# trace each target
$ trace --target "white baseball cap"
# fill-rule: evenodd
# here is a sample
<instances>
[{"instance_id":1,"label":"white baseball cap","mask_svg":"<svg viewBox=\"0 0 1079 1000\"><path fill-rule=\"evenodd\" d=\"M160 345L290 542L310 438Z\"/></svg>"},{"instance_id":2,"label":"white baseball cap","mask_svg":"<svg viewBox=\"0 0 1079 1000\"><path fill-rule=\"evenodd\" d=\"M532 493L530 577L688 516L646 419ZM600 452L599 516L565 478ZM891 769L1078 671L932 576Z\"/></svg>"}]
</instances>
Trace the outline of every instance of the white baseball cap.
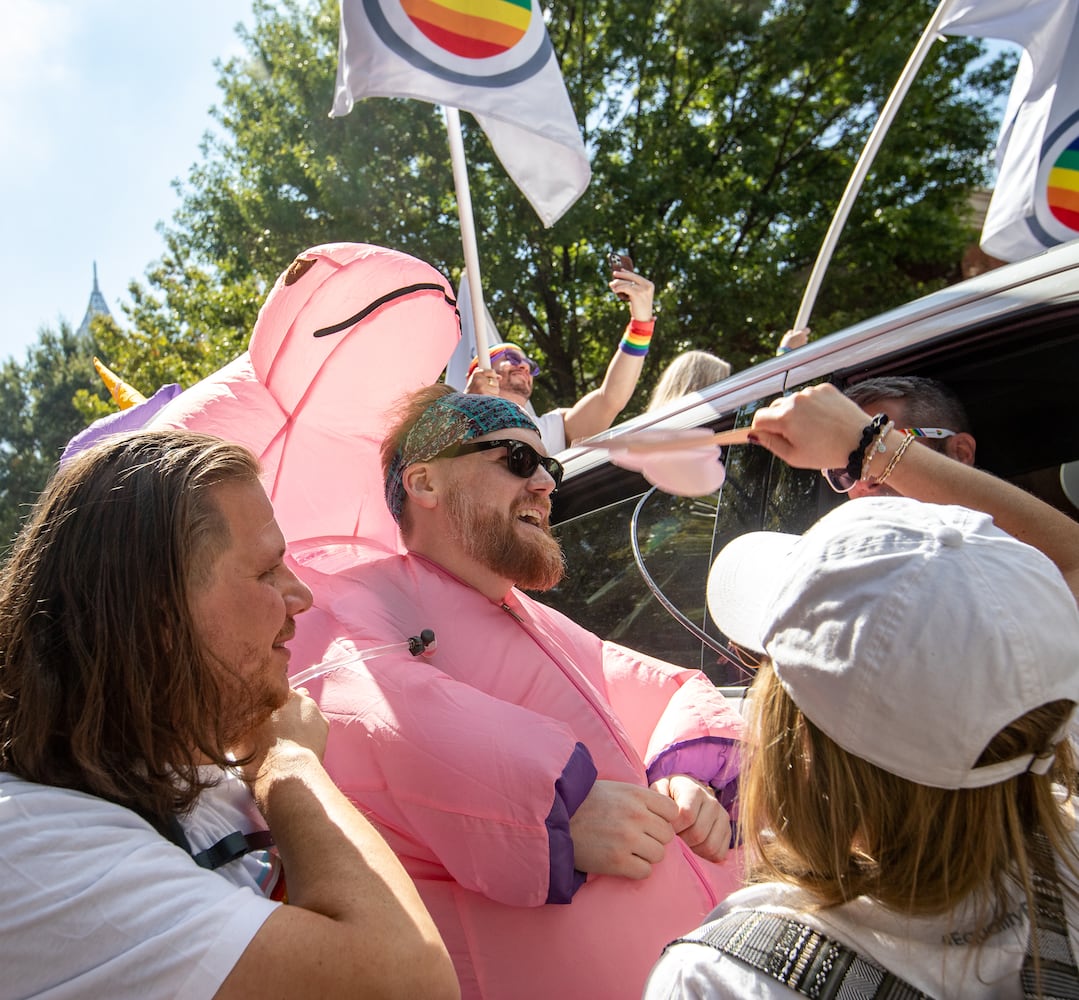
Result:
<instances>
[{"instance_id":1,"label":"white baseball cap","mask_svg":"<svg viewBox=\"0 0 1079 1000\"><path fill-rule=\"evenodd\" d=\"M947 789L983 787L1031 770L1043 774L1052 762L1052 753L975 767L979 756L999 731L1033 709L1061 698L1079 703L1079 608L1061 573L1047 556L998 529L990 516L961 507L926 504L904 497L871 497L841 504L801 536L758 531L735 538L716 557L708 581L708 607L719 628L738 645L767 652L778 678L804 715L843 749L909 781Z\"/></svg>"}]
</instances>

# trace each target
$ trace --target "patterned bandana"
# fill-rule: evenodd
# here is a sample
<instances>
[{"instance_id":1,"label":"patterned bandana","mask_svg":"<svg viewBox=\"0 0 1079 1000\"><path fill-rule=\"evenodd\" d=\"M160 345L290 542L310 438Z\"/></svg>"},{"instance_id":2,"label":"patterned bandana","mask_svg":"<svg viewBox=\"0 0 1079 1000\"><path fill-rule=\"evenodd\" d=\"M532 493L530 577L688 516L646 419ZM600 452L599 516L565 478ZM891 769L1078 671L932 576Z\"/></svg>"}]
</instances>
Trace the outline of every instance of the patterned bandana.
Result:
<instances>
[{"instance_id":1,"label":"patterned bandana","mask_svg":"<svg viewBox=\"0 0 1079 1000\"><path fill-rule=\"evenodd\" d=\"M431 459L452 446L505 428L523 428L539 433L538 429L526 412L512 402L495 396L455 393L440 397L424 411L408 433L390 463L385 484L385 499L392 515L399 524L405 497L402 475L409 465Z\"/></svg>"}]
</instances>

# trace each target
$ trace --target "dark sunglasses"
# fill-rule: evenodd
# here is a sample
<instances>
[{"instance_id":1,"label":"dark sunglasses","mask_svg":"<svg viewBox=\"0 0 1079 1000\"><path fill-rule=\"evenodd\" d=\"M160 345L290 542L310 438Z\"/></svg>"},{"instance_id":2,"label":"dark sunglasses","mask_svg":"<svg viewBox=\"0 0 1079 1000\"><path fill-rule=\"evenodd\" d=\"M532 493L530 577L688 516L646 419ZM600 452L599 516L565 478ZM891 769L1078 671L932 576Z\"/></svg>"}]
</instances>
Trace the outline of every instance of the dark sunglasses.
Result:
<instances>
[{"instance_id":1,"label":"dark sunglasses","mask_svg":"<svg viewBox=\"0 0 1079 1000\"><path fill-rule=\"evenodd\" d=\"M529 479L541 465L554 480L555 490L560 486L564 472L564 467L557 459L539 454L531 445L517 439L499 439L453 445L433 458L451 458L466 454L498 448L504 448L508 451L505 457L509 471L520 478Z\"/></svg>"},{"instance_id":2,"label":"dark sunglasses","mask_svg":"<svg viewBox=\"0 0 1079 1000\"><path fill-rule=\"evenodd\" d=\"M830 486L835 492L843 494L850 492L859 480L851 477L846 468L821 469L822 474ZM931 427L896 428L902 434L910 433L915 437L938 441L954 435L956 432L948 429Z\"/></svg>"}]
</instances>

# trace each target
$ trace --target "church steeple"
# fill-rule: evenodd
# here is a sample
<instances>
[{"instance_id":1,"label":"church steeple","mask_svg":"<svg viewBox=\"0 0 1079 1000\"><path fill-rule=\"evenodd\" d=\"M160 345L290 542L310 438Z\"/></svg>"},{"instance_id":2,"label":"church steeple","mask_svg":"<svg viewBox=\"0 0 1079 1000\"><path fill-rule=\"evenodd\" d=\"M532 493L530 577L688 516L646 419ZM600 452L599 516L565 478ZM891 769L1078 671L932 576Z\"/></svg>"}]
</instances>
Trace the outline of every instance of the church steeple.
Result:
<instances>
[{"instance_id":1,"label":"church steeple","mask_svg":"<svg viewBox=\"0 0 1079 1000\"><path fill-rule=\"evenodd\" d=\"M94 315L101 314L112 317L104 297L99 288L96 261L93 264L93 286L86 312L78 330L80 336L89 333L91 321Z\"/></svg>"}]
</instances>

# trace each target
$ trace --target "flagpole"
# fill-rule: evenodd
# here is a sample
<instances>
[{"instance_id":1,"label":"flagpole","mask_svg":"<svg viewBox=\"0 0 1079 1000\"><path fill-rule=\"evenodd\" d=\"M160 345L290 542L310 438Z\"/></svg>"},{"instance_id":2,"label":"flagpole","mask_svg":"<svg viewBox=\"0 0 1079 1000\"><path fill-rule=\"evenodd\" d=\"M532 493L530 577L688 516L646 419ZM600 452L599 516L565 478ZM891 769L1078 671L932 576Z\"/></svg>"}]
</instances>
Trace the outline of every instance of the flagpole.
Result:
<instances>
[{"instance_id":1,"label":"flagpole","mask_svg":"<svg viewBox=\"0 0 1079 1000\"><path fill-rule=\"evenodd\" d=\"M480 265L459 113L457 107L443 106L449 143L465 266L469 279L469 290L476 335L477 355L480 367L489 369L491 365L485 318L486 312L483 298Z\"/></svg>"},{"instance_id":2,"label":"flagpole","mask_svg":"<svg viewBox=\"0 0 1079 1000\"><path fill-rule=\"evenodd\" d=\"M840 234L846 222L855 199L887 131L939 32L939 27L955 0L941 0L925 29L887 100L862 152L833 217L809 279L792 329L798 330L808 326L810 316L826 270L829 264Z\"/></svg>"}]
</instances>

